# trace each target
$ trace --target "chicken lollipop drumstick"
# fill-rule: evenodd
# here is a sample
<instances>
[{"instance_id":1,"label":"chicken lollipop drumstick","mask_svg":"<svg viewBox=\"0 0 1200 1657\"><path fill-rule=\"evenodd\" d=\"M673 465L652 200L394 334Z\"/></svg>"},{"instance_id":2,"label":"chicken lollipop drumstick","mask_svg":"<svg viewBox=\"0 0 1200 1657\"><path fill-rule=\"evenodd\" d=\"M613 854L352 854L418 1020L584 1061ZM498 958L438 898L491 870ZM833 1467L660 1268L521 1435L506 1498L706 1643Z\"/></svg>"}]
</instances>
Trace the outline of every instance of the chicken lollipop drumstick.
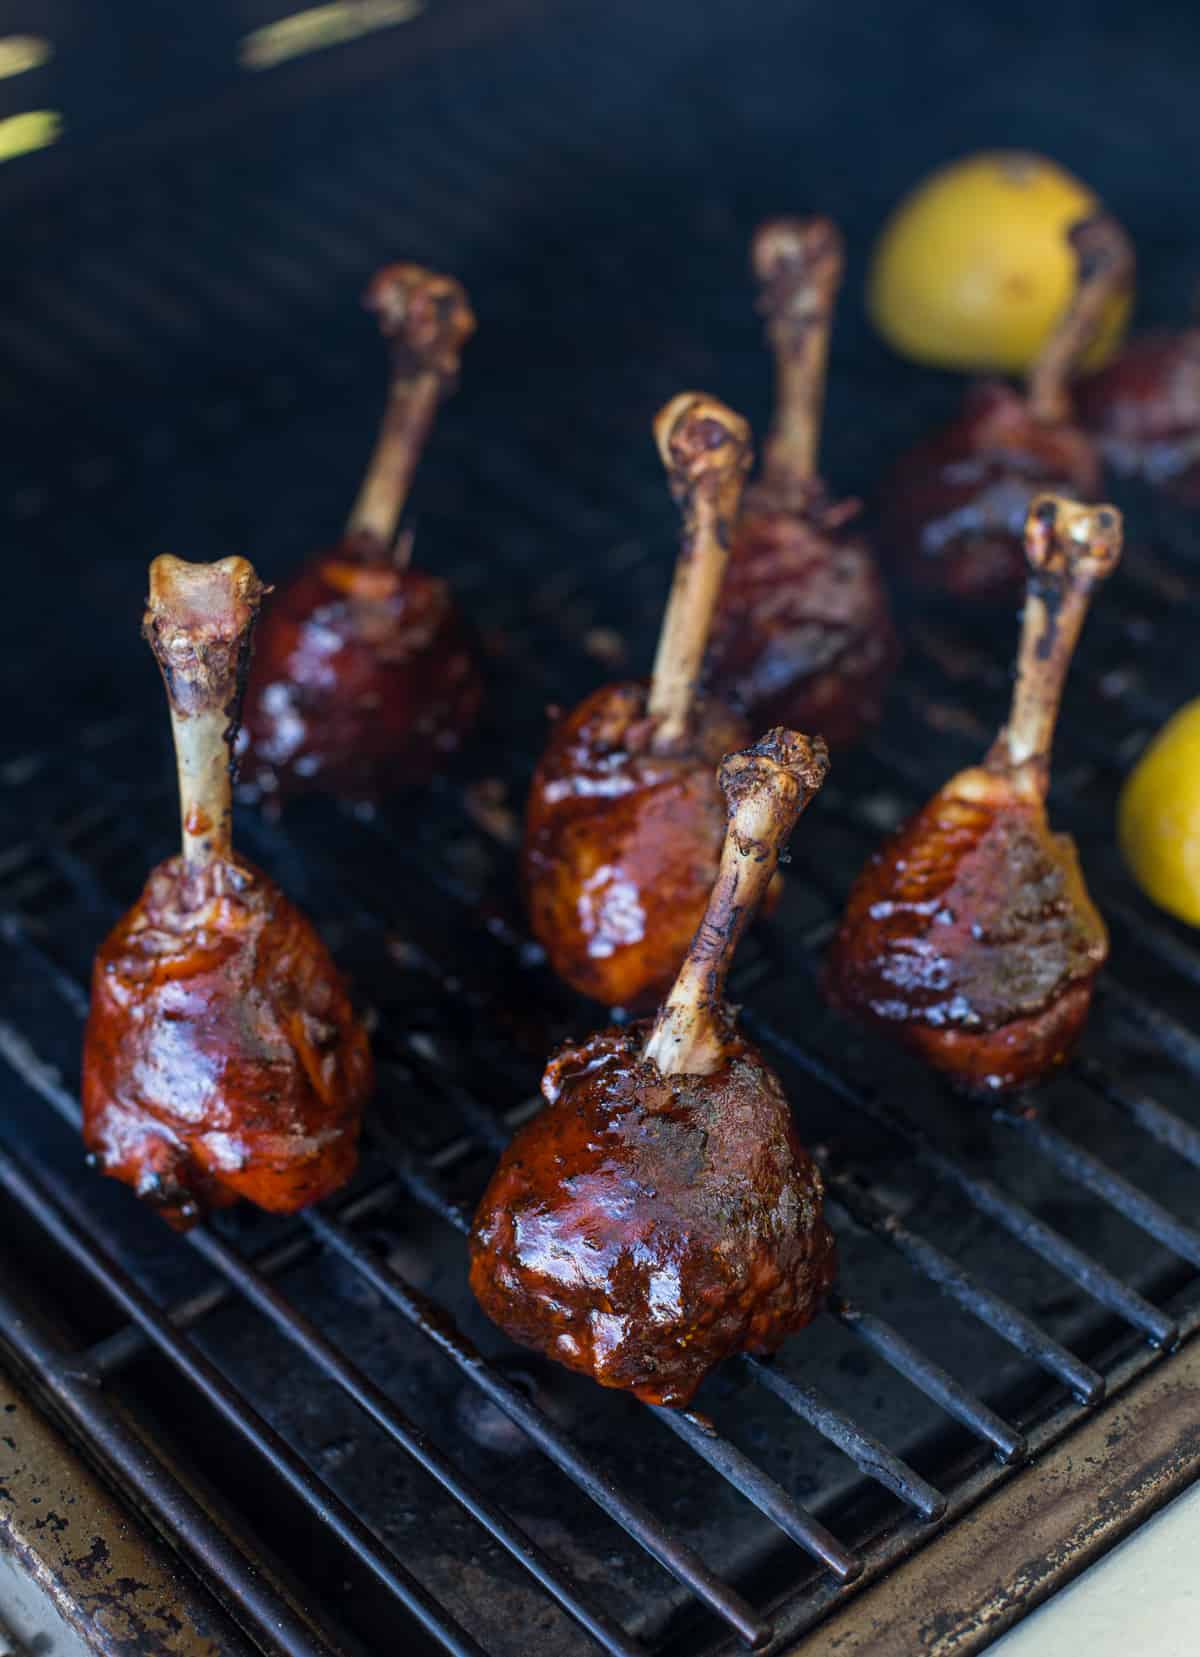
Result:
<instances>
[{"instance_id":1,"label":"chicken lollipop drumstick","mask_svg":"<svg viewBox=\"0 0 1200 1657\"><path fill-rule=\"evenodd\" d=\"M1069 234L1077 259L1078 279L1071 305L1032 369L1025 397L1002 382L979 382L968 394L961 416L949 427L917 446L898 464L881 501L881 545L911 583L962 599L986 601L1017 598L1025 576L1021 532L1030 495L1044 490L1090 501L1100 492L1102 471L1099 453L1090 438L1072 421L1069 379L1102 325L1114 295L1129 285L1133 268L1133 251L1121 227L1108 215L1097 215L1076 225Z\"/></svg>"},{"instance_id":2,"label":"chicken lollipop drumstick","mask_svg":"<svg viewBox=\"0 0 1200 1657\"><path fill-rule=\"evenodd\" d=\"M410 565L411 536L395 537L417 464L439 402L456 383L461 349L475 327L465 293L456 281L409 264L385 267L373 279L365 299L392 351L392 387L375 450L341 542L302 569L272 600L265 611L247 694L243 768L250 789L267 797L318 789L367 800L395 787L425 782L460 744L480 709L481 687L472 638L445 582Z\"/></svg>"},{"instance_id":3,"label":"chicken lollipop drumstick","mask_svg":"<svg viewBox=\"0 0 1200 1657\"><path fill-rule=\"evenodd\" d=\"M292 1212L333 1192L353 1173L361 1108L372 1087L372 1066L366 1035L354 1015L337 970L311 924L266 878L231 849L230 750L254 621L263 591L251 565L239 557L201 566L162 556L152 564L145 633L161 669L169 700L177 754L184 850L153 870L137 903L116 925L96 955L83 1061L84 1139L98 1167L131 1186L177 1227L242 1196L271 1211Z\"/></svg>"},{"instance_id":4,"label":"chicken lollipop drumstick","mask_svg":"<svg viewBox=\"0 0 1200 1657\"><path fill-rule=\"evenodd\" d=\"M649 689L639 682L611 684L595 691L557 725L534 775L527 811L523 877L533 931L559 975L584 993L610 1005L653 1006L670 984L704 908L719 859L726 818L714 771L722 755L746 740L746 728L722 703L697 694L697 681L750 452L746 423L716 400L688 392L668 402L655 421L656 438L683 520L682 544Z\"/></svg>"},{"instance_id":5,"label":"chicken lollipop drumstick","mask_svg":"<svg viewBox=\"0 0 1200 1657\"><path fill-rule=\"evenodd\" d=\"M1086 1020L1096 976L1107 957L1107 931L1086 890L1072 839L1050 830L1045 810L1051 744L1065 677L1092 593L1119 561L1121 517L1111 506L1089 508L1047 495L1033 501L1026 526L1029 579L1011 716L982 764L959 773L870 860L854 885L827 964L826 989L833 1004L889 1032L968 1091L991 1092L1031 1085L1069 1056Z\"/></svg>"},{"instance_id":6,"label":"chicken lollipop drumstick","mask_svg":"<svg viewBox=\"0 0 1200 1657\"><path fill-rule=\"evenodd\" d=\"M833 744L848 743L878 718L883 695L899 653L883 585L868 543L849 526L859 510L857 501L831 501L816 470L830 323L843 268L842 238L831 220L782 218L762 224L753 241L752 256L776 367L776 402L760 479L750 487L726 572L710 653L715 688L753 718L821 729Z\"/></svg>"},{"instance_id":7,"label":"chicken lollipop drumstick","mask_svg":"<svg viewBox=\"0 0 1200 1657\"><path fill-rule=\"evenodd\" d=\"M1107 462L1119 474L1138 476L1190 505L1200 504L1200 325L1177 333L1157 332L1134 338L1109 365L1079 383L1077 399L1081 421L1094 436Z\"/></svg>"},{"instance_id":8,"label":"chicken lollipop drumstick","mask_svg":"<svg viewBox=\"0 0 1200 1657\"><path fill-rule=\"evenodd\" d=\"M835 1245L822 1213L823 1189L817 1169L798 1141L780 1082L754 1047L738 1034L722 993L737 942L766 889L794 820L823 782L827 764L824 743L776 729L758 744L726 758L719 777L728 805L728 828L710 901L676 981L655 1022L607 1030L557 1052L541 1082L547 1107L521 1130L504 1154L480 1203L471 1236L471 1284L484 1310L511 1337L608 1386L629 1389L647 1402L686 1405L711 1367L740 1350L770 1352L812 1319L835 1274Z\"/></svg>"}]
</instances>

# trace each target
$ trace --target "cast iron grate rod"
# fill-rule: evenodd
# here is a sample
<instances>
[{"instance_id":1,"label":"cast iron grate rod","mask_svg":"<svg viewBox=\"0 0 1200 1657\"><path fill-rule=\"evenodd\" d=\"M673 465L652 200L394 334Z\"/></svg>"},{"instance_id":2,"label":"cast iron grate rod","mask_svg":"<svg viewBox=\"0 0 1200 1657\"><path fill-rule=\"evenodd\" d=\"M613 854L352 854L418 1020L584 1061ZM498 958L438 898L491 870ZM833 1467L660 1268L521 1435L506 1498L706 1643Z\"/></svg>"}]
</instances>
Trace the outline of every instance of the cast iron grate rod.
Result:
<instances>
[{"instance_id":1,"label":"cast iron grate rod","mask_svg":"<svg viewBox=\"0 0 1200 1657\"><path fill-rule=\"evenodd\" d=\"M378 1262L346 1228L393 1205L398 1182L390 1176L345 1202L334 1216L312 1209L302 1215L303 1231L265 1249L252 1263L260 1274L277 1275L326 1245L354 1267L371 1286L456 1365L473 1384L520 1426L529 1438L588 1496L685 1587L703 1601L753 1648L770 1638L770 1628L735 1591L719 1580L688 1545L677 1542L636 1499L625 1495L576 1450L567 1434L518 1388L493 1369L437 1304L426 1299L391 1266ZM103 1377L117 1372L146 1351L147 1339L136 1325L129 1325L88 1348L84 1356L89 1368ZM169 1307L164 1316L181 1333L196 1325L231 1298L235 1290L225 1278L214 1278L209 1285Z\"/></svg>"},{"instance_id":2,"label":"cast iron grate rod","mask_svg":"<svg viewBox=\"0 0 1200 1657\"><path fill-rule=\"evenodd\" d=\"M1004 1420L941 1367L928 1358L885 1319L863 1309L836 1292L830 1296L827 1310L841 1325L883 1358L889 1365L975 1435L989 1442L1002 1462L1015 1463L1024 1459L1028 1451L1025 1436Z\"/></svg>"},{"instance_id":3,"label":"cast iron grate rod","mask_svg":"<svg viewBox=\"0 0 1200 1657\"><path fill-rule=\"evenodd\" d=\"M1140 1091L1134 1091L1111 1077L1093 1060L1082 1058L1077 1060L1075 1068L1087 1084L1125 1113L1141 1128L1175 1154L1200 1168L1200 1131L1153 1098Z\"/></svg>"},{"instance_id":4,"label":"cast iron grate rod","mask_svg":"<svg viewBox=\"0 0 1200 1657\"><path fill-rule=\"evenodd\" d=\"M53 1198L13 1153L0 1147L0 1183L55 1243L92 1277L188 1381L312 1511L444 1648L460 1657L487 1657L479 1646L380 1543L321 1479L297 1456L231 1384L175 1330L101 1243L101 1227L84 1222ZM193 1542L193 1526L172 1527L190 1548ZM10 1339L15 1325L5 1324ZM48 1100L61 1110L61 1100Z\"/></svg>"},{"instance_id":5,"label":"cast iron grate rod","mask_svg":"<svg viewBox=\"0 0 1200 1657\"><path fill-rule=\"evenodd\" d=\"M271 1652L282 1651L288 1657L337 1657L337 1652L297 1612L270 1581L261 1560L249 1560L171 1470L130 1427L88 1373L80 1373L81 1360L52 1341L27 1315L25 1306L0 1285L0 1337L108 1469L213 1580L222 1584L229 1599L236 1601L235 1617L247 1631L259 1630Z\"/></svg>"},{"instance_id":6,"label":"cast iron grate rod","mask_svg":"<svg viewBox=\"0 0 1200 1657\"><path fill-rule=\"evenodd\" d=\"M1042 1155L1046 1157L1066 1176L1100 1198L1169 1250L1200 1270L1200 1232L1178 1219L1153 1198L1032 1112L1011 1111L1001 1108L994 1113L997 1121L1014 1129Z\"/></svg>"},{"instance_id":7,"label":"cast iron grate rod","mask_svg":"<svg viewBox=\"0 0 1200 1657\"><path fill-rule=\"evenodd\" d=\"M917 1161L960 1190L973 1206L1003 1227L1015 1239L1056 1268L1090 1296L1144 1332L1157 1345L1170 1346L1178 1336L1174 1321L1105 1267L1060 1234L987 1177L975 1175L933 1144L924 1132L897 1106L877 1099L836 1072L818 1056L780 1032L758 1015L748 1010L741 1017L746 1028L804 1070L843 1101L898 1136L914 1150Z\"/></svg>"},{"instance_id":8,"label":"cast iron grate rod","mask_svg":"<svg viewBox=\"0 0 1200 1657\"><path fill-rule=\"evenodd\" d=\"M938 1247L912 1231L892 1212L854 1181L823 1169L831 1200L849 1219L897 1249L920 1273L999 1336L1069 1388L1084 1405L1099 1404L1106 1390L1103 1376L1077 1358L1010 1303L986 1287Z\"/></svg>"}]
</instances>

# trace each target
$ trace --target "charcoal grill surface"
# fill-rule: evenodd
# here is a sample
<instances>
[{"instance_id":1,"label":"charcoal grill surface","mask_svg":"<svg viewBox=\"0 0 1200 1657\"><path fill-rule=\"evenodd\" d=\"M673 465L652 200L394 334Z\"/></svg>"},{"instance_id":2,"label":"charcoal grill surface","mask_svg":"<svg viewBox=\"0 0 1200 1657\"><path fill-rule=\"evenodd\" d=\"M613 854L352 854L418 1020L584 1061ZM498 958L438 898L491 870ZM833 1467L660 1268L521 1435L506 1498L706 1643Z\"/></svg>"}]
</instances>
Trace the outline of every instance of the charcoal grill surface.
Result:
<instances>
[{"instance_id":1,"label":"charcoal grill surface","mask_svg":"<svg viewBox=\"0 0 1200 1657\"><path fill-rule=\"evenodd\" d=\"M500 1143L531 1109L545 1051L596 1016L552 983L523 934L504 813L518 810L551 702L569 703L614 669L645 670L668 581L675 525L647 431L654 408L685 383L706 386L763 423L768 378L743 269L748 229L768 210L822 207L845 221L852 270L834 341L826 453L835 485L868 490L897 449L952 409L960 384L894 362L868 332L855 297L871 232L898 191L946 151L1015 140L1054 152L1102 187L1141 249L1147 321L1182 318L1199 260L1157 143L1198 154L1194 30L1167 8L1154 38L1111 7L1059 7L1032 62L1013 24L936 7L899 32L890 6L755 13L753 28L725 1L707 8L588 6L427 63L386 93L330 97L206 144L124 162L34 210L6 271L0 337L11 602L0 622L10 720L0 810L0 1056L4 1057L0 1326L12 1362L221 1592L253 1639L289 1652L394 1649L398 1636L458 1651L715 1653L773 1637L781 1651L843 1597L937 1533L1150 1367L1197 1327L1200 949L1136 896L1112 849L1115 787L1146 736L1197 683L1190 650L1200 600L1196 525L1126 490L1131 550L1090 621L1061 722L1053 813L1076 837L1115 946L1081 1060L1026 1115L993 1118L952 1101L920 1068L834 1020L815 995L813 969L849 881L876 839L989 741L1006 700L1016 618L907 613L908 657L882 732L846 758L797 834L786 902L740 962L737 991L827 1169L841 1249L840 1300L771 1366L734 1361L704 1386L693 1418L648 1410L517 1353L477 1314L465 1286L462 1229ZM369 443L383 385L377 346L353 303L373 265L402 253L461 272L481 316L458 399L445 409L418 488L418 556L449 575L484 630L493 675L488 727L453 777L370 818L309 801L275 824L243 812L239 843L312 913L377 1016L383 1081L360 1179L325 1212L288 1225L239 1212L182 1241L82 1166L74 1119L86 977L95 943L176 837L162 696L136 629L148 556L250 554L269 579L335 534ZM988 1625L941 1633L968 1651L1078 1564L1031 1559L1029 1582ZM1189 1453L1145 1482L1127 1523L1200 1467ZM179 1487L141 1473L129 1434L146 1438Z\"/></svg>"}]
</instances>

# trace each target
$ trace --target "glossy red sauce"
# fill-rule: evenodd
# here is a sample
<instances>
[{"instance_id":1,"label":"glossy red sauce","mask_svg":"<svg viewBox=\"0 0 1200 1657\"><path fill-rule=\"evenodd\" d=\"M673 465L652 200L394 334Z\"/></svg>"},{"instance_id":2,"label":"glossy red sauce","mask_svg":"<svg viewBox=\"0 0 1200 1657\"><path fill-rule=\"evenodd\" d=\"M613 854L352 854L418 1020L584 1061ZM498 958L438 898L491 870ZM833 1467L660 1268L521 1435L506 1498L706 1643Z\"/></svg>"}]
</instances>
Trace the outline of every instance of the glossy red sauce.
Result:
<instances>
[{"instance_id":1,"label":"glossy red sauce","mask_svg":"<svg viewBox=\"0 0 1200 1657\"><path fill-rule=\"evenodd\" d=\"M823 1190L819 1172L799 1142L778 1080L753 1047L731 1033L724 1066L712 1076L664 1076L641 1056L649 1025L603 1032L557 1053L542 1079L546 1108L522 1129L505 1152L479 1205L470 1242L472 1287L485 1312L514 1339L610 1387L625 1388L648 1402L684 1406L713 1365L739 1351L770 1352L814 1317L836 1273L835 1242L822 1214Z\"/></svg>"},{"instance_id":2,"label":"glossy red sauce","mask_svg":"<svg viewBox=\"0 0 1200 1657\"><path fill-rule=\"evenodd\" d=\"M84 1139L103 1172L128 1184L177 1228L242 1197L273 1212L293 1212L330 1194L348 1180L355 1167L361 1110L372 1089L373 1067L365 1031L354 1015L340 975L311 924L259 871L236 858L196 876L174 858L153 871L139 900L107 937L96 957L83 1060Z\"/></svg>"},{"instance_id":3,"label":"glossy red sauce","mask_svg":"<svg viewBox=\"0 0 1200 1657\"><path fill-rule=\"evenodd\" d=\"M1001 804L963 800L945 789L869 861L852 890L826 965L825 990L832 1004L882 1027L969 1090L997 1091L1030 1084L1065 1060L1083 1028L1096 975L1107 956L1107 931L1085 889L1073 841L1050 831L1041 806L1018 800Z\"/></svg>"},{"instance_id":4,"label":"glossy red sauce","mask_svg":"<svg viewBox=\"0 0 1200 1657\"><path fill-rule=\"evenodd\" d=\"M752 491L735 536L714 625L709 657L713 687L730 704L744 710L757 728L779 725L824 736L833 748L848 745L879 719L883 697L900 655L883 583L869 547L847 527L858 510L856 502L828 503L818 491L797 511L774 505L761 486Z\"/></svg>"},{"instance_id":5,"label":"glossy red sauce","mask_svg":"<svg viewBox=\"0 0 1200 1657\"><path fill-rule=\"evenodd\" d=\"M645 1008L660 1001L674 978L705 908L717 871L726 825L726 806L715 776L720 759L749 741L746 726L716 700L700 699L695 709L691 736L684 751L660 756L651 751L646 686L634 683L599 688L556 725L534 776L528 802L522 871L531 927L557 974L583 993L609 1005Z\"/></svg>"},{"instance_id":6,"label":"glossy red sauce","mask_svg":"<svg viewBox=\"0 0 1200 1657\"><path fill-rule=\"evenodd\" d=\"M371 799L390 790L425 782L455 753L474 724L483 697L473 638L445 582L419 569L391 566L355 543L345 543L316 559L266 601L258 631L244 707L241 772L244 781L267 795L323 790L351 798Z\"/></svg>"}]
</instances>

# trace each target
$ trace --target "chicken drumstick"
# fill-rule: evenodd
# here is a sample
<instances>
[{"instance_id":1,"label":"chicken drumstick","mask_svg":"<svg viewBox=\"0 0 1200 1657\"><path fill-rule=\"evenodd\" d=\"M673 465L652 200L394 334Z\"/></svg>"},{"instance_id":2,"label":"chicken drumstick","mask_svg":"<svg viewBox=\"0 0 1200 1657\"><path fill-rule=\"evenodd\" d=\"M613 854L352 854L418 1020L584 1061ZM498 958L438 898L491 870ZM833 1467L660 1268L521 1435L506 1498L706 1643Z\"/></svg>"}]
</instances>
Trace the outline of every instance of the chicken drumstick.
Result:
<instances>
[{"instance_id":1,"label":"chicken drumstick","mask_svg":"<svg viewBox=\"0 0 1200 1657\"><path fill-rule=\"evenodd\" d=\"M372 1063L365 1031L353 1013L341 978L312 925L262 873L236 855L231 846L230 750L255 617L263 591L251 565L240 557L200 566L161 556L152 563L145 631L166 685L176 746L183 827L183 852L153 870L137 903L116 925L96 955L83 1061L84 1138L97 1167L128 1184L177 1228L243 1196L269 1211L292 1212L335 1191L354 1171L361 1108L372 1086Z\"/></svg>"},{"instance_id":2,"label":"chicken drumstick","mask_svg":"<svg viewBox=\"0 0 1200 1657\"><path fill-rule=\"evenodd\" d=\"M835 746L851 742L879 717L882 698L898 660L898 645L882 580L868 544L850 525L860 510L857 501L831 501L816 468L830 323L843 268L842 240L831 220L781 218L764 223L753 238L752 259L776 367L776 408L765 446L762 475L749 489L725 576L710 649L714 688L753 719L821 730Z\"/></svg>"},{"instance_id":3,"label":"chicken drumstick","mask_svg":"<svg viewBox=\"0 0 1200 1657\"><path fill-rule=\"evenodd\" d=\"M471 1236L471 1285L485 1312L513 1338L610 1387L626 1388L648 1402L685 1406L711 1367L739 1350L770 1352L811 1320L834 1277L836 1245L824 1219L822 1178L796 1136L781 1084L755 1048L738 1034L722 993L737 943L775 872L779 852L799 814L821 785L828 765L824 743L778 729L720 766L729 821L716 884L674 985L654 1022L606 1030L563 1048L550 1060L541 1084L547 1107L520 1131L503 1155L478 1208Z\"/></svg>"},{"instance_id":4,"label":"chicken drumstick","mask_svg":"<svg viewBox=\"0 0 1200 1657\"><path fill-rule=\"evenodd\" d=\"M745 727L722 703L695 690L751 450L746 422L719 403L698 393L683 393L665 406L655 420L655 437L683 518L682 544L649 688L638 682L607 685L592 693L556 726L534 775L527 810L523 876L532 929L558 974L580 991L610 1005L652 1007L670 984L702 914L719 860L726 814L714 773L721 756L748 739Z\"/></svg>"},{"instance_id":5,"label":"chicken drumstick","mask_svg":"<svg viewBox=\"0 0 1200 1657\"><path fill-rule=\"evenodd\" d=\"M1026 396L1002 382L980 382L969 391L960 418L902 458L886 488L881 505L880 546L912 584L963 599L985 601L1015 599L1021 591L1025 571L1021 536L1030 495L1044 491L1092 501L1101 489L1102 465L1095 444L1072 420L1069 381L1077 363L1096 337L1114 294L1129 285L1133 268L1133 252L1123 230L1109 215L1097 215L1074 226L1069 236L1078 261L1078 281L1072 303L1032 369Z\"/></svg>"},{"instance_id":6,"label":"chicken drumstick","mask_svg":"<svg viewBox=\"0 0 1200 1657\"><path fill-rule=\"evenodd\" d=\"M1086 890L1072 839L1050 830L1045 810L1051 743L1066 674L1094 588L1115 568L1121 549L1121 515L1109 505L1092 508L1046 495L1032 502L1026 526L1026 549L1030 572L1011 715L982 764L959 773L869 861L853 887L827 963L825 987L831 1003L888 1031L969 1092L998 1092L1032 1084L1068 1057L1086 1021L1095 979L1107 956L1107 931Z\"/></svg>"},{"instance_id":7,"label":"chicken drumstick","mask_svg":"<svg viewBox=\"0 0 1200 1657\"><path fill-rule=\"evenodd\" d=\"M375 314L393 357L390 395L374 454L341 541L300 570L266 606L247 693L242 768L249 790L269 799L313 789L367 800L396 787L424 783L460 745L478 714L482 693L473 640L446 581L410 565L411 535L395 534L438 403L455 386L462 347L476 326L465 293L454 279L401 263L377 272L364 302Z\"/></svg>"}]
</instances>

